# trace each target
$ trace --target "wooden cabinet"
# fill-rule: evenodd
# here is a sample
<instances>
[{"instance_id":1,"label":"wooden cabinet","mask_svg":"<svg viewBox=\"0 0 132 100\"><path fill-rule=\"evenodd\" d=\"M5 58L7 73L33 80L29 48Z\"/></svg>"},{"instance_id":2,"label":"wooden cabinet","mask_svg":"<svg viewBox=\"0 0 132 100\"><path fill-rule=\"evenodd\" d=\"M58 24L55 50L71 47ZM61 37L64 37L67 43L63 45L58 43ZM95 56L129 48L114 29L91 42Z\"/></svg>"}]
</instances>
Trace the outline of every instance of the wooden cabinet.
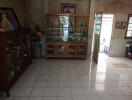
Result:
<instances>
[{"instance_id":1,"label":"wooden cabinet","mask_svg":"<svg viewBox=\"0 0 132 100\"><path fill-rule=\"evenodd\" d=\"M46 57L59 58L86 58L87 56L87 43L81 43L73 42L75 43L71 42L73 43L65 42L59 42L61 43L57 42L51 42L49 43L50 42L46 43L45 49L46 51Z\"/></svg>"},{"instance_id":2,"label":"wooden cabinet","mask_svg":"<svg viewBox=\"0 0 132 100\"><path fill-rule=\"evenodd\" d=\"M72 58L87 58L87 47L88 29L88 16L77 15L69 14L47 14L46 19L46 42L45 53L46 57L55 57Z\"/></svg>"},{"instance_id":3,"label":"wooden cabinet","mask_svg":"<svg viewBox=\"0 0 132 100\"><path fill-rule=\"evenodd\" d=\"M0 33L0 90L5 91L7 92L7 96L9 96L9 91L12 86L17 80L24 70L26 69L28 65L32 63L31 47L30 38L31 40L29 32L25 31L12 31L10 32L6 32Z\"/></svg>"}]
</instances>

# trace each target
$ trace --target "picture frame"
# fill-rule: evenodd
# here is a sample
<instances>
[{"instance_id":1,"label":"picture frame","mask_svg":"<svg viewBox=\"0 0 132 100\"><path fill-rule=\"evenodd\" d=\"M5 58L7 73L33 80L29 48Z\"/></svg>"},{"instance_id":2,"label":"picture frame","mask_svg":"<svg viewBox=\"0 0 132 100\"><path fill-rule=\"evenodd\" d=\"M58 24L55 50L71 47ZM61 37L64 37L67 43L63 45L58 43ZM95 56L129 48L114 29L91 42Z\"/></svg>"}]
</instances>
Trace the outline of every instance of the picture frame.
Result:
<instances>
[{"instance_id":1,"label":"picture frame","mask_svg":"<svg viewBox=\"0 0 132 100\"><path fill-rule=\"evenodd\" d=\"M15 13L14 9L12 8L10 8L0 7L0 28L2 28L6 30L4 31L8 31L17 30L20 26L20 24ZM4 21L6 24L7 25L4 25Z\"/></svg>"},{"instance_id":2,"label":"picture frame","mask_svg":"<svg viewBox=\"0 0 132 100\"><path fill-rule=\"evenodd\" d=\"M67 13L72 14L76 14L76 5L78 4L70 3L61 3L61 13Z\"/></svg>"},{"instance_id":3,"label":"picture frame","mask_svg":"<svg viewBox=\"0 0 132 100\"><path fill-rule=\"evenodd\" d=\"M125 29L126 27L126 22L124 21L117 21L116 24L115 28L118 29Z\"/></svg>"}]
</instances>

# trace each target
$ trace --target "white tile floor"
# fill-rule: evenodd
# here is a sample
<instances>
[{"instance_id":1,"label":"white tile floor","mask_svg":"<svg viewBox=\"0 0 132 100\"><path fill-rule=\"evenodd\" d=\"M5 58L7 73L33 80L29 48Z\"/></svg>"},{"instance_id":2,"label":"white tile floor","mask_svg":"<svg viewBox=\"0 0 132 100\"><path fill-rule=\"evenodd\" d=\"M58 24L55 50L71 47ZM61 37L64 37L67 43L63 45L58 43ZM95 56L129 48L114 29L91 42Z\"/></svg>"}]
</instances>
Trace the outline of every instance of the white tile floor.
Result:
<instances>
[{"instance_id":1,"label":"white tile floor","mask_svg":"<svg viewBox=\"0 0 132 100\"><path fill-rule=\"evenodd\" d=\"M14 86L11 91L11 97L7 99L5 99L5 97L1 95L0 100L132 100L132 60L131 60L124 58L106 58L104 59L100 58L99 63L98 65L94 64L90 59L84 60L71 60L67 59L63 60L59 59L54 60L52 59L44 59L34 60L32 65L26 70L19 80ZM121 68L113 66L113 63L120 64L120 63L124 63L128 65L130 67L126 68L125 67Z\"/></svg>"}]
</instances>

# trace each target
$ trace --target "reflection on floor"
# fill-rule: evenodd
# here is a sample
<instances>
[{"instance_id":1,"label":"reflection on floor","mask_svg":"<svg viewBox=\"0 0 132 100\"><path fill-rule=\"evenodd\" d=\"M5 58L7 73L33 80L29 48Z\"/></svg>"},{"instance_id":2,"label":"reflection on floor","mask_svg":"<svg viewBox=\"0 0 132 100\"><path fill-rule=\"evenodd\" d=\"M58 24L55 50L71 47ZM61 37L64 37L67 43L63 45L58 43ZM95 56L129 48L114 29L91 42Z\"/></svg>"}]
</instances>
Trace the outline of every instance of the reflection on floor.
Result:
<instances>
[{"instance_id":1,"label":"reflection on floor","mask_svg":"<svg viewBox=\"0 0 132 100\"><path fill-rule=\"evenodd\" d=\"M33 64L27 69L19 80L12 89L11 92L11 97L7 99L5 99L5 97L1 95L0 100L132 100L132 68L128 68L122 67L124 68L115 67L114 63L115 64L118 64L123 63L129 66L130 67L132 67L132 61L128 59L124 58L110 58L106 56L100 56L99 62L98 66L89 59L85 60L64 60L55 59L57 60L49 59L44 59L34 60Z\"/></svg>"},{"instance_id":2,"label":"reflection on floor","mask_svg":"<svg viewBox=\"0 0 132 100\"><path fill-rule=\"evenodd\" d=\"M126 64L124 63L120 63L116 64L118 63L113 63L113 67L123 68L132 68L132 67L130 67Z\"/></svg>"}]
</instances>

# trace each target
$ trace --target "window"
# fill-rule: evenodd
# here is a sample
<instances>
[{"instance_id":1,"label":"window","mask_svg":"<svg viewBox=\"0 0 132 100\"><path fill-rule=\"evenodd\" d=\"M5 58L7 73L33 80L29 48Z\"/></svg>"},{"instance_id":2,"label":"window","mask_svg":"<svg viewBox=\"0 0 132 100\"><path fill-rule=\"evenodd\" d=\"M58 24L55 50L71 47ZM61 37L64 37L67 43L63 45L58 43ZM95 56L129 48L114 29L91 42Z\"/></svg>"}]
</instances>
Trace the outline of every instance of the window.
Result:
<instances>
[{"instance_id":1,"label":"window","mask_svg":"<svg viewBox=\"0 0 132 100\"><path fill-rule=\"evenodd\" d=\"M128 18L128 22L126 34L125 38L132 38L132 14L129 14Z\"/></svg>"}]
</instances>

